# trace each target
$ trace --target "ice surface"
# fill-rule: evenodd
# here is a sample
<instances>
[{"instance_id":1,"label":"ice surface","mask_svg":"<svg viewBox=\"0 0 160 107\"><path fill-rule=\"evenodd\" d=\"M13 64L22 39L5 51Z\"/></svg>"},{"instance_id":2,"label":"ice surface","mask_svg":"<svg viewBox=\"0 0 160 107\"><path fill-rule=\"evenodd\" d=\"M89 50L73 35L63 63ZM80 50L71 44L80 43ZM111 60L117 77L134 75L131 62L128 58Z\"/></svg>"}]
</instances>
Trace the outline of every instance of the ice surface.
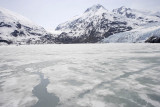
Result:
<instances>
[{"instance_id":1,"label":"ice surface","mask_svg":"<svg viewBox=\"0 0 160 107\"><path fill-rule=\"evenodd\" d=\"M33 90L38 86L45 80L49 81L48 85L45 85L47 89L47 94L54 94L59 100L57 107L158 107L160 104L160 70L160 44L114 44L86 44L64 45L40 45L18 46L0 46L0 106L5 107L26 107L34 106L40 100L34 95ZM44 75L43 79L36 73L38 72ZM53 105L46 104L46 107L50 107Z\"/></svg>"}]
</instances>

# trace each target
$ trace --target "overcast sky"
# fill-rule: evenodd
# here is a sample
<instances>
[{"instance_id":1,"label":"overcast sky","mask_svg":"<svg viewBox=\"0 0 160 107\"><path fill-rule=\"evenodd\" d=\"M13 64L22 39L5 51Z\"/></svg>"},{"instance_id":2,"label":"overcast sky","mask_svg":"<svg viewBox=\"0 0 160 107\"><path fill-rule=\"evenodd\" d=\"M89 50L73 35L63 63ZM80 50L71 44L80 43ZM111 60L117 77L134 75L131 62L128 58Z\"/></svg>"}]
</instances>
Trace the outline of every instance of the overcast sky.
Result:
<instances>
[{"instance_id":1,"label":"overcast sky","mask_svg":"<svg viewBox=\"0 0 160 107\"><path fill-rule=\"evenodd\" d=\"M28 18L34 22L42 26L47 29L54 29L57 25L66 21L76 15L82 14L87 8L93 6L91 5L99 4L103 5L106 9L111 10L119 7L124 6L136 9L151 10L156 11L160 11L160 0L0 0L0 7L6 8L10 10L18 13Z\"/></svg>"}]
</instances>

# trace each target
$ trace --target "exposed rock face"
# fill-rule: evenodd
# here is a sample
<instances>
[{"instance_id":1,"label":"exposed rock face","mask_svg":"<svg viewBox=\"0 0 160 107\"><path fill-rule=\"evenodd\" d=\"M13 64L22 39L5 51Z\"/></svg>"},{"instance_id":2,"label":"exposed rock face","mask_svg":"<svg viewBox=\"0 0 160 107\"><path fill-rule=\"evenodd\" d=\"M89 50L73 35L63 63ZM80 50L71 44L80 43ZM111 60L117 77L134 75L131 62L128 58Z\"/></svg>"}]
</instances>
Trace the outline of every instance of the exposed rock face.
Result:
<instances>
[{"instance_id":1,"label":"exposed rock face","mask_svg":"<svg viewBox=\"0 0 160 107\"><path fill-rule=\"evenodd\" d=\"M11 27L11 25L7 24L3 23L5 22L0 22L0 27Z\"/></svg>"},{"instance_id":2,"label":"exposed rock face","mask_svg":"<svg viewBox=\"0 0 160 107\"><path fill-rule=\"evenodd\" d=\"M118 33L132 30L132 28L125 18L122 19L121 17L114 14L105 9L103 6L98 4L99 5L95 5L89 8L81 15L76 17L72 20L71 20L59 25L56 29L58 31L62 31L63 33L56 38L60 40L60 42L64 42L64 40L67 40L67 43L94 43L99 42L99 41L116 33ZM64 37L64 32L65 32L65 36ZM119 19L121 18L122 20ZM62 39L63 36L64 38Z\"/></svg>"},{"instance_id":3,"label":"exposed rock face","mask_svg":"<svg viewBox=\"0 0 160 107\"><path fill-rule=\"evenodd\" d=\"M21 27L22 27L20 23L19 23L15 26L19 29L21 29Z\"/></svg>"},{"instance_id":4,"label":"exposed rock face","mask_svg":"<svg viewBox=\"0 0 160 107\"><path fill-rule=\"evenodd\" d=\"M144 42L148 43L160 43L160 37L156 36L153 36L151 37Z\"/></svg>"},{"instance_id":5,"label":"exposed rock face","mask_svg":"<svg viewBox=\"0 0 160 107\"><path fill-rule=\"evenodd\" d=\"M15 31L10 34L15 37L19 36L19 31L15 30Z\"/></svg>"},{"instance_id":6,"label":"exposed rock face","mask_svg":"<svg viewBox=\"0 0 160 107\"><path fill-rule=\"evenodd\" d=\"M60 34L53 34L49 33L42 27L35 24L26 18L22 16L8 10L1 8L0 9L0 38L1 42L17 44L37 44L58 43L83 43L112 42L131 42L129 43L138 42L143 42L150 37L150 35L156 34L160 34L160 16L158 12L153 14L149 12L140 11L133 9L124 7L124 6L114 10L110 12L103 7L103 6L98 4L93 6L89 8L81 15L75 17L64 23L57 26L56 31L61 32Z\"/></svg>"},{"instance_id":7,"label":"exposed rock face","mask_svg":"<svg viewBox=\"0 0 160 107\"><path fill-rule=\"evenodd\" d=\"M9 44L13 43L14 44L24 44L47 43L53 43L53 39L51 39L49 40L47 35L51 35L42 27L35 24L26 18L16 13L10 11L6 9L0 8L0 36L1 40L0 42L3 42Z\"/></svg>"},{"instance_id":8,"label":"exposed rock face","mask_svg":"<svg viewBox=\"0 0 160 107\"><path fill-rule=\"evenodd\" d=\"M141 35L145 37L140 38L142 37L137 38L140 34L138 33L140 33L139 29L141 29L145 30L146 27L147 29L151 26L153 30L153 33L155 30L153 25L160 22L160 18L156 16L158 15L158 13L154 14L148 11L141 11L129 8L127 8L123 6L110 12L103 7L103 6L98 4L91 7L86 10L82 15L74 17L74 18L68 21L57 26L56 30L59 31L64 32L55 39L60 41L58 42L65 43L95 43L101 41L105 38L109 38L110 36L126 32L125 37L118 37L119 39L112 40L112 41L121 42L134 42L145 41L141 39L145 39L149 36ZM135 32L138 32L136 37L133 35ZM150 32L150 30L146 31L144 32ZM108 43L111 40L107 40ZM129 39L130 36L132 40ZM137 31L133 30L138 29ZM129 32L128 34L126 33Z\"/></svg>"},{"instance_id":9,"label":"exposed rock face","mask_svg":"<svg viewBox=\"0 0 160 107\"><path fill-rule=\"evenodd\" d=\"M113 13L122 15L127 17L128 18L136 19L134 18L136 18L136 14L132 13L132 9L131 8L127 8L124 6L121 7L117 9L115 9L114 8Z\"/></svg>"},{"instance_id":10,"label":"exposed rock face","mask_svg":"<svg viewBox=\"0 0 160 107\"><path fill-rule=\"evenodd\" d=\"M0 44L2 42L3 43L12 44L12 41L2 40L0 40Z\"/></svg>"}]
</instances>

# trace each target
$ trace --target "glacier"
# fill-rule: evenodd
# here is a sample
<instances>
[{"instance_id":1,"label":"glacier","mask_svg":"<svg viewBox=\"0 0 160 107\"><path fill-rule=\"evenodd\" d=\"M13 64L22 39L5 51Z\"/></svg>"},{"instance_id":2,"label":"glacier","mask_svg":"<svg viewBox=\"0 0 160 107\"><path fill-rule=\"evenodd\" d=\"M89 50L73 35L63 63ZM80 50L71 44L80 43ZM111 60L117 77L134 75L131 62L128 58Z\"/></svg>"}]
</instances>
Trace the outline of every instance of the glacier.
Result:
<instances>
[{"instance_id":1,"label":"glacier","mask_svg":"<svg viewBox=\"0 0 160 107\"><path fill-rule=\"evenodd\" d=\"M160 37L160 23L155 23L153 24L149 24L145 26L142 26L138 28L131 31L129 31L125 32L112 35L110 37L106 38L101 41L103 43L143 43L149 38L153 36L155 36Z\"/></svg>"}]
</instances>

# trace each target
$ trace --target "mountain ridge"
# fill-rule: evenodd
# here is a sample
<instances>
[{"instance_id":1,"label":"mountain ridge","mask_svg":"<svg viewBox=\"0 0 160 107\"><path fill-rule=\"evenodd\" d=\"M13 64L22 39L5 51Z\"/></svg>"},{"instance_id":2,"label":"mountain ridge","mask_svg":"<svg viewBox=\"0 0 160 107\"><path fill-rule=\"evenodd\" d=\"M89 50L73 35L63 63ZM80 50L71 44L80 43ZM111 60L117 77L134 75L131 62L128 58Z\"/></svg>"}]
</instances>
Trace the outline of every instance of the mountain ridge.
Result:
<instances>
[{"instance_id":1,"label":"mountain ridge","mask_svg":"<svg viewBox=\"0 0 160 107\"><path fill-rule=\"evenodd\" d=\"M95 43L100 41L105 38L108 38L109 36L123 32L127 32L138 28L138 29L142 28L140 27L149 26L154 23L158 23L160 22L160 18L152 14L152 13L141 11L134 9L128 8L124 6L121 7L116 9L113 9L111 12L107 10L102 6L98 4L99 5L95 5L87 9L83 14L78 16L72 20L68 21L57 26L56 31L61 31L63 36L64 37L65 37L69 40L73 40L74 42L75 38L81 39L80 40L81 43L86 43L90 42L91 43ZM73 41L69 41L70 44ZM61 41L62 43L65 41Z\"/></svg>"},{"instance_id":2,"label":"mountain ridge","mask_svg":"<svg viewBox=\"0 0 160 107\"><path fill-rule=\"evenodd\" d=\"M4 42L8 44L37 44L46 43L49 41L46 41L46 35L50 35L44 28L34 23L25 17L9 10L8 9L0 8L0 41L1 43Z\"/></svg>"},{"instance_id":3,"label":"mountain ridge","mask_svg":"<svg viewBox=\"0 0 160 107\"><path fill-rule=\"evenodd\" d=\"M55 34L47 31L42 27L36 24L35 24L28 19L18 14L13 12L6 9L0 8L0 43L3 42L8 41L5 43L12 44L37 44L60 43L94 43L101 42L105 43L116 42L144 42L152 36L158 36L160 35L159 31L160 21L160 16L159 12L151 13L153 12L146 11L142 11L125 7L125 6L109 11L106 8L99 4L92 6L85 10L83 14L77 16L63 23L58 25L55 30L57 33ZM143 37L143 40L139 39ZM132 41L130 40L132 37Z\"/></svg>"}]
</instances>

